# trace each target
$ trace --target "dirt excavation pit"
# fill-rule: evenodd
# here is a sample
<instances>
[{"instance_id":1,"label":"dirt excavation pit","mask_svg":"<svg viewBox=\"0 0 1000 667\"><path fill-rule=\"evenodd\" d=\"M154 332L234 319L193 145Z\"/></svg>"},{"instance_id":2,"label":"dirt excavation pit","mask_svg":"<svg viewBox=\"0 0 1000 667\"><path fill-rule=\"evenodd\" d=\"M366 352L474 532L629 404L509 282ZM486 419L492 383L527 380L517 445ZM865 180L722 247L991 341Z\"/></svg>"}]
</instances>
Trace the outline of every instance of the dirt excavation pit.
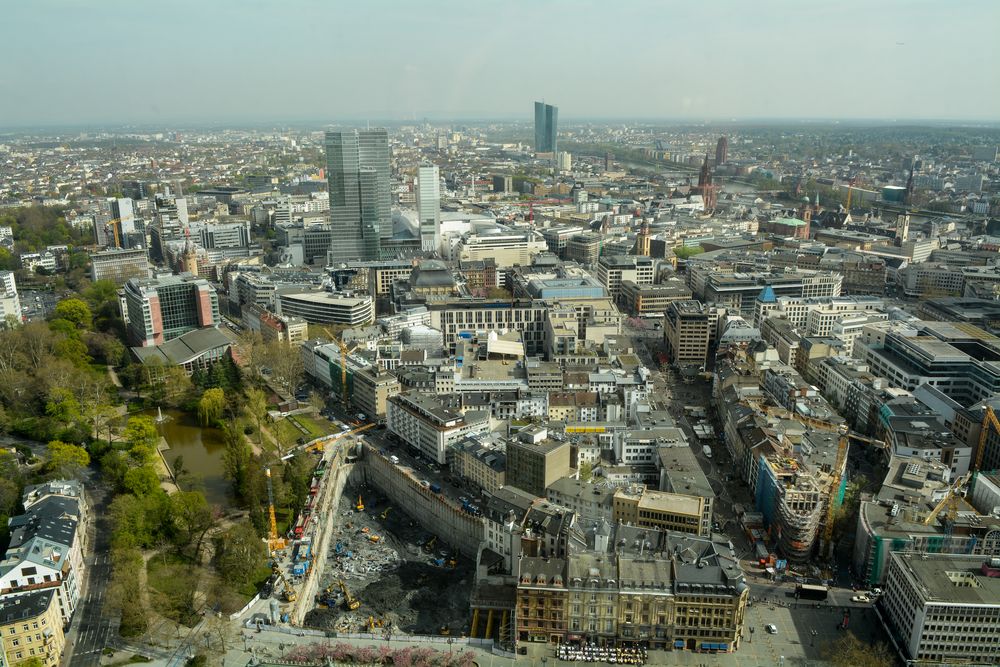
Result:
<instances>
[{"instance_id":1,"label":"dirt excavation pit","mask_svg":"<svg viewBox=\"0 0 1000 667\"><path fill-rule=\"evenodd\" d=\"M340 632L365 632L401 634L447 634L459 636L469 631L469 599L473 578L473 565L447 544L433 536L389 499L368 487L348 487L344 492L338 507L338 528L330 538L330 553L315 555L326 559L315 607L305 618L305 626ZM357 609L349 610L339 584L342 579L349 594L361 603ZM355 509L360 496L365 509L361 512Z\"/></svg>"}]
</instances>

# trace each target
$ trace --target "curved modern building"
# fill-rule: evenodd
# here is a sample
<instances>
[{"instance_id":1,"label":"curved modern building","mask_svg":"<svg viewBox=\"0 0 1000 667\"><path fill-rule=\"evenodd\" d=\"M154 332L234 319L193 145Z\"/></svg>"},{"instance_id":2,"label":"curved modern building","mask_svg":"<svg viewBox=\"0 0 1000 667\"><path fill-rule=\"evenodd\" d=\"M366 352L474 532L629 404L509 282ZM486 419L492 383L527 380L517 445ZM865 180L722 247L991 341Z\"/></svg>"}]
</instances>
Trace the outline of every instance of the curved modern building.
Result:
<instances>
[{"instance_id":1,"label":"curved modern building","mask_svg":"<svg viewBox=\"0 0 1000 667\"><path fill-rule=\"evenodd\" d=\"M351 327L366 325L374 322L374 300L369 296L352 297L330 292L315 291L317 292L278 294L278 315L298 317L311 324L322 324L343 325Z\"/></svg>"}]
</instances>

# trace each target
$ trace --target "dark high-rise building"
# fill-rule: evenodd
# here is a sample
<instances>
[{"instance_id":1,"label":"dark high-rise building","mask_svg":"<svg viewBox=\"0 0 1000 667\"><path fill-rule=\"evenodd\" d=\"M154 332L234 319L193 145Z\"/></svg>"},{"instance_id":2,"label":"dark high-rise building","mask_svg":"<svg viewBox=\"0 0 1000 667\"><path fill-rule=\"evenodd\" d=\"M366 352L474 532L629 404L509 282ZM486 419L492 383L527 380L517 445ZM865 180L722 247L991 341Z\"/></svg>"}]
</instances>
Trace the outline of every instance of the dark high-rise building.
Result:
<instances>
[{"instance_id":1,"label":"dark high-rise building","mask_svg":"<svg viewBox=\"0 0 1000 667\"><path fill-rule=\"evenodd\" d=\"M548 105L543 102L535 102L535 152L540 153L555 153L557 149L557 138L558 108L552 105Z\"/></svg>"},{"instance_id":2,"label":"dark high-rise building","mask_svg":"<svg viewBox=\"0 0 1000 667\"><path fill-rule=\"evenodd\" d=\"M720 165L726 163L728 158L728 140L726 136L721 136L718 141L716 148L716 165Z\"/></svg>"},{"instance_id":3,"label":"dark high-rise building","mask_svg":"<svg viewBox=\"0 0 1000 667\"><path fill-rule=\"evenodd\" d=\"M351 261L379 259L382 246L392 238L390 167L387 131L383 129L326 132L327 174L330 204L330 216L333 241L330 246L329 261L336 263Z\"/></svg>"}]
</instances>

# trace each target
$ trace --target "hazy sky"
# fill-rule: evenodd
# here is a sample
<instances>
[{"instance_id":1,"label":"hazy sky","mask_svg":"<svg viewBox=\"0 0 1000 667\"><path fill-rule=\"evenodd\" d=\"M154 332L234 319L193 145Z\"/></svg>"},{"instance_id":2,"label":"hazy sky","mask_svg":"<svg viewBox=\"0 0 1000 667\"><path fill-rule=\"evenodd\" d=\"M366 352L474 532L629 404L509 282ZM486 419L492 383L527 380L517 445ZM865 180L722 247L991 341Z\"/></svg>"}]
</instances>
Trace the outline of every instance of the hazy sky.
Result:
<instances>
[{"instance_id":1,"label":"hazy sky","mask_svg":"<svg viewBox=\"0 0 1000 667\"><path fill-rule=\"evenodd\" d=\"M543 99L560 107L560 118L642 117L659 119L842 118L1000 119L1000 0L683 0L395 0L6 0L0 7L4 28L0 42L0 126L99 123L227 122L431 118L530 118L532 100Z\"/></svg>"}]
</instances>

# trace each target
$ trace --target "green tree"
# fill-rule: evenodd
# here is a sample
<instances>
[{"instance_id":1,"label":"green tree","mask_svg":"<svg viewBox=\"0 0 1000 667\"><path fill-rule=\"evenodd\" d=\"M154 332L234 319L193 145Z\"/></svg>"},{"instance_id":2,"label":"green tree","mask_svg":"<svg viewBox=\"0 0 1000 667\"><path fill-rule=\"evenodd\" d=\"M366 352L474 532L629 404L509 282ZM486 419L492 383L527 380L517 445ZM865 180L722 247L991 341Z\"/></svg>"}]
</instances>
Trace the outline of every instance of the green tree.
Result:
<instances>
[{"instance_id":1,"label":"green tree","mask_svg":"<svg viewBox=\"0 0 1000 667\"><path fill-rule=\"evenodd\" d=\"M266 395L262 390L255 388L250 388L245 391L246 397L246 412L255 424L257 432L258 443L262 442L261 428L267 408L267 399Z\"/></svg>"},{"instance_id":2,"label":"green tree","mask_svg":"<svg viewBox=\"0 0 1000 667\"><path fill-rule=\"evenodd\" d=\"M224 535L219 546L217 561L217 569L223 579L233 587L241 587L250 583L258 570L265 565L267 557L267 550L265 545L249 522L243 521L230 528Z\"/></svg>"},{"instance_id":3,"label":"green tree","mask_svg":"<svg viewBox=\"0 0 1000 667\"><path fill-rule=\"evenodd\" d=\"M205 391L199 401L198 408L199 417L203 425L208 425L217 421L222 417L226 402L226 398L223 389L219 388L212 388Z\"/></svg>"},{"instance_id":4,"label":"green tree","mask_svg":"<svg viewBox=\"0 0 1000 667\"><path fill-rule=\"evenodd\" d=\"M592 479L593 473L593 466L591 462L587 461L580 464L579 471L579 477L581 481L588 482Z\"/></svg>"},{"instance_id":5,"label":"green tree","mask_svg":"<svg viewBox=\"0 0 1000 667\"><path fill-rule=\"evenodd\" d=\"M48 462L46 468L57 476L67 478L75 478L90 464L90 457L86 449L54 439L47 446Z\"/></svg>"},{"instance_id":6,"label":"green tree","mask_svg":"<svg viewBox=\"0 0 1000 667\"><path fill-rule=\"evenodd\" d=\"M81 418L81 407L72 390L66 387L56 386L49 391L49 399L45 407L46 414L64 424L68 424L76 421Z\"/></svg>"},{"instance_id":7,"label":"green tree","mask_svg":"<svg viewBox=\"0 0 1000 667\"><path fill-rule=\"evenodd\" d=\"M138 497L128 493L117 496L110 505L109 512L113 527L112 541L115 546L146 548L153 547L164 534L165 528L170 525L167 504L168 497L163 491L142 497Z\"/></svg>"},{"instance_id":8,"label":"green tree","mask_svg":"<svg viewBox=\"0 0 1000 667\"><path fill-rule=\"evenodd\" d=\"M673 248L674 255L679 259L687 259L691 257L702 253L705 251L703 247L699 245L700 246L677 246Z\"/></svg>"},{"instance_id":9,"label":"green tree","mask_svg":"<svg viewBox=\"0 0 1000 667\"><path fill-rule=\"evenodd\" d=\"M223 460L226 476L232 483L234 492L242 499L246 500L249 487L253 456L252 450L245 438L241 419L224 423L223 430L223 437L226 448L223 454Z\"/></svg>"},{"instance_id":10,"label":"green tree","mask_svg":"<svg viewBox=\"0 0 1000 667\"><path fill-rule=\"evenodd\" d=\"M207 533L218 525L218 515L207 502L203 493L199 491L182 492L174 493L170 498L171 506L171 514L176 531L178 545L182 550L188 547L194 546L192 557L197 561L201 551L202 543Z\"/></svg>"},{"instance_id":11,"label":"green tree","mask_svg":"<svg viewBox=\"0 0 1000 667\"><path fill-rule=\"evenodd\" d=\"M132 416L129 419L123 431L122 435L125 441L132 447L143 446L151 449L155 449L159 442L160 436L158 432L154 421L151 417L141 416Z\"/></svg>"},{"instance_id":12,"label":"green tree","mask_svg":"<svg viewBox=\"0 0 1000 667\"><path fill-rule=\"evenodd\" d=\"M147 464L139 467L129 469L124 475L123 481L123 485L126 491L140 498L156 494L161 490L159 477L153 468Z\"/></svg>"},{"instance_id":13,"label":"green tree","mask_svg":"<svg viewBox=\"0 0 1000 667\"><path fill-rule=\"evenodd\" d=\"M68 298L57 303L53 312L54 319L64 319L73 323L78 329L87 330L91 329L93 319L90 307L82 299L76 298Z\"/></svg>"},{"instance_id":14,"label":"green tree","mask_svg":"<svg viewBox=\"0 0 1000 667\"><path fill-rule=\"evenodd\" d=\"M121 617L120 632L124 637L134 637L144 635L149 629L149 613L144 604L141 585L144 563L141 551L136 546L116 546L111 550L112 570L112 577L109 589L109 598L112 604L119 612Z\"/></svg>"},{"instance_id":15,"label":"green tree","mask_svg":"<svg viewBox=\"0 0 1000 667\"><path fill-rule=\"evenodd\" d=\"M895 663L894 655L885 643L870 644L862 642L854 634L845 633L838 639L827 644L820 653L835 667L892 667Z\"/></svg>"}]
</instances>

